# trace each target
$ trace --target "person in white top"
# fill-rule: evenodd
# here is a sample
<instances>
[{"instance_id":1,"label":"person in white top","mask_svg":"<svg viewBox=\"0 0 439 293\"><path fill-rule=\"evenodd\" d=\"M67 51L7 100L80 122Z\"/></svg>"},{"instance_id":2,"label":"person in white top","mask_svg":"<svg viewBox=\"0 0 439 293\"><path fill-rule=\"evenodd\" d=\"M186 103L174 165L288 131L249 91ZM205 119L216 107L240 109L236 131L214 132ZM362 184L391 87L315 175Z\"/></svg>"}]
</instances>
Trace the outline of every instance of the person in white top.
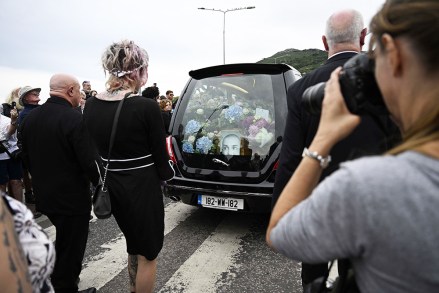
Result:
<instances>
[{"instance_id":1,"label":"person in white top","mask_svg":"<svg viewBox=\"0 0 439 293\"><path fill-rule=\"evenodd\" d=\"M18 113L16 108L11 109L11 118L0 114L0 191L6 192L6 186L10 183L9 195L21 202L23 202L23 195L22 180L23 173L21 160L13 158L18 151L16 130L17 130Z\"/></svg>"}]
</instances>

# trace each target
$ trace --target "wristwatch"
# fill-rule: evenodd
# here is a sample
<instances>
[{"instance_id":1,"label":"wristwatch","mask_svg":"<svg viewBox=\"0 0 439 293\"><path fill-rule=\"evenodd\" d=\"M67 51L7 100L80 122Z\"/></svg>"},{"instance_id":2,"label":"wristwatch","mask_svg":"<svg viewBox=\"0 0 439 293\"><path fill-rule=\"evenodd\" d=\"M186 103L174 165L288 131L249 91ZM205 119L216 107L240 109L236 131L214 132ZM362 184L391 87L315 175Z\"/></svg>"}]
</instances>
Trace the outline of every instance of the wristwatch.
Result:
<instances>
[{"instance_id":1,"label":"wristwatch","mask_svg":"<svg viewBox=\"0 0 439 293\"><path fill-rule=\"evenodd\" d=\"M320 155L316 152L314 150L314 152L309 150L305 147L302 154L302 157L308 157L318 161L319 162L322 169L324 169L328 166L331 161L331 156L329 155L326 157L324 157Z\"/></svg>"}]
</instances>

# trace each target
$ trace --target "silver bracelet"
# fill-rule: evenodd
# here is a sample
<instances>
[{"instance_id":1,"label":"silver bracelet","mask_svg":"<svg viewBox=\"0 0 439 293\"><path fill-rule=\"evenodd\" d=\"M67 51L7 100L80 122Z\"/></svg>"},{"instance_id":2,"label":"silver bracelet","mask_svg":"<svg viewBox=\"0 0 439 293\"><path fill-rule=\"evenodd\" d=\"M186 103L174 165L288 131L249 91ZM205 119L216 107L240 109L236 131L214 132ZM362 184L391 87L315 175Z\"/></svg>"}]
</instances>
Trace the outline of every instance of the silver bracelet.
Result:
<instances>
[{"instance_id":1,"label":"silver bracelet","mask_svg":"<svg viewBox=\"0 0 439 293\"><path fill-rule=\"evenodd\" d=\"M302 154L302 157L306 157L305 156L313 159L319 162L321 167L324 169L328 166L331 161L331 157L329 154L327 157L323 157L316 152L315 151L313 152L309 150L305 147Z\"/></svg>"}]
</instances>

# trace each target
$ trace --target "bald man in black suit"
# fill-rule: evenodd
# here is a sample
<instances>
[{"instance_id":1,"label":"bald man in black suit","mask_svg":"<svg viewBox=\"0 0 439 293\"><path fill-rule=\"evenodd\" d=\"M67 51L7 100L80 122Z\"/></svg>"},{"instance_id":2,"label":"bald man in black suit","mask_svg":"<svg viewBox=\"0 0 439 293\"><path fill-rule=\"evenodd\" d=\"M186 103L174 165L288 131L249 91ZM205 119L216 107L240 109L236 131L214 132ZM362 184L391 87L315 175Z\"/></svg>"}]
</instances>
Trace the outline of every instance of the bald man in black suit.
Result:
<instances>
[{"instance_id":1,"label":"bald man in black suit","mask_svg":"<svg viewBox=\"0 0 439 293\"><path fill-rule=\"evenodd\" d=\"M50 97L44 104L30 112L19 128L19 139L22 145L23 158L32 176L37 209L47 216L56 229L56 239L55 243L56 259L54 270L50 277L56 293L74 293L78 291L77 281L80 273L88 236L89 220L91 209L90 182L97 186L99 175L96 163L98 155L87 129L80 112L76 110L81 100L79 81L74 77L66 74L55 74L50 80ZM90 288L80 292L96 292L96 288Z\"/></svg>"}]
</instances>

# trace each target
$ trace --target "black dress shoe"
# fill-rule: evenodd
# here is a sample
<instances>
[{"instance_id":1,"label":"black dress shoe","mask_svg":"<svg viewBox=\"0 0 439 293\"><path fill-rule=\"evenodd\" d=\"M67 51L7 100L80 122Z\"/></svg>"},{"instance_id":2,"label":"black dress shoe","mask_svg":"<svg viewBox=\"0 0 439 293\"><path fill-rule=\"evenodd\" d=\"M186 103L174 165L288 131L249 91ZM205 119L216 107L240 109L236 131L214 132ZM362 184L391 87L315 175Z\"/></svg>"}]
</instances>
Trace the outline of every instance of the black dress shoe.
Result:
<instances>
[{"instance_id":1,"label":"black dress shoe","mask_svg":"<svg viewBox=\"0 0 439 293\"><path fill-rule=\"evenodd\" d=\"M95 287L91 287L90 288L83 290L77 292L79 293L96 293L96 289Z\"/></svg>"}]
</instances>

